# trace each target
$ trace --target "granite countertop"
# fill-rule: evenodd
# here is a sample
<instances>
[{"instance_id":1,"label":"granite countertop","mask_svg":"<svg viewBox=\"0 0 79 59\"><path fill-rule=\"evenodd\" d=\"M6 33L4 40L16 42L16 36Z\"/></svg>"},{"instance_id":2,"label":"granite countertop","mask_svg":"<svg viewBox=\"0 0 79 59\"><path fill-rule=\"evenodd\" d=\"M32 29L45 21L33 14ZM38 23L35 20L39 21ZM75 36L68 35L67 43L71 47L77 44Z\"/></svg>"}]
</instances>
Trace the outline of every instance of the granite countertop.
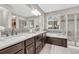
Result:
<instances>
[{"instance_id":1,"label":"granite countertop","mask_svg":"<svg viewBox=\"0 0 79 59\"><path fill-rule=\"evenodd\" d=\"M7 37L3 37L5 38L0 39L0 50L10 46L18 43L28 39L40 34L47 32L45 31L39 31L35 33L23 33L13 36Z\"/></svg>"},{"instance_id":2,"label":"granite countertop","mask_svg":"<svg viewBox=\"0 0 79 59\"><path fill-rule=\"evenodd\" d=\"M52 37L61 38L67 39L67 36L61 33L51 33L50 32L46 33L47 38L48 37Z\"/></svg>"}]
</instances>

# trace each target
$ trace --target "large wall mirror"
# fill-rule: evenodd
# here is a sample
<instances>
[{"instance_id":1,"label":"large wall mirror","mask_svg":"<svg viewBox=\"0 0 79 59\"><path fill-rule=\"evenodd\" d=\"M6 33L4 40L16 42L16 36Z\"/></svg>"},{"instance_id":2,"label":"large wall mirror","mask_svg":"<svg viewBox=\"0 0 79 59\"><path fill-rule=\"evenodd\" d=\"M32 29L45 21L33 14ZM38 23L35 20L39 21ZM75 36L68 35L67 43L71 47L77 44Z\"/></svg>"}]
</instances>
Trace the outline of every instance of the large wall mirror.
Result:
<instances>
[{"instance_id":1,"label":"large wall mirror","mask_svg":"<svg viewBox=\"0 0 79 59\"><path fill-rule=\"evenodd\" d=\"M29 30L34 28L34 20L30 19L29 21L28 19L24 21L23 24L24 24L23 27Z\"/></svg>"},{"instance_id":2,"label":"large wall mirror","mask_svg":"<svg viewBox=\"0 0 79 59\"><path fill-rule=\"evenodd\" d=\"M8 21L7 18L8 20L8 15L9 13L7 9L3 7L0 6L0 26L8 27Z\"/></svg>"}]
</instances>

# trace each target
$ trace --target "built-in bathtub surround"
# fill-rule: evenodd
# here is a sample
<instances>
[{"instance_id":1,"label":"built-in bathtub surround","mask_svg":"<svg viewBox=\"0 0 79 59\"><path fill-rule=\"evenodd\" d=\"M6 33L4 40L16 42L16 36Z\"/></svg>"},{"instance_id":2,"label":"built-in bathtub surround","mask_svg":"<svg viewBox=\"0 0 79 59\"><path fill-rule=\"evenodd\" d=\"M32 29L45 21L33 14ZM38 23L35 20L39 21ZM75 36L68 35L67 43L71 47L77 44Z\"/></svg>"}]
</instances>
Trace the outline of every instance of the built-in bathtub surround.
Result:
<instances>
[{"instance_id":1,"label":"built-in bathtub surround","mask_svg":"<svg viewBox=\"0 0 79 59\"><path fill-rule=\"evenodd\" d=\"M51 37L61 38L68 39L67 36L62 33L59 33L47 32L46 36Z\"/></svg>"}]
</instances>

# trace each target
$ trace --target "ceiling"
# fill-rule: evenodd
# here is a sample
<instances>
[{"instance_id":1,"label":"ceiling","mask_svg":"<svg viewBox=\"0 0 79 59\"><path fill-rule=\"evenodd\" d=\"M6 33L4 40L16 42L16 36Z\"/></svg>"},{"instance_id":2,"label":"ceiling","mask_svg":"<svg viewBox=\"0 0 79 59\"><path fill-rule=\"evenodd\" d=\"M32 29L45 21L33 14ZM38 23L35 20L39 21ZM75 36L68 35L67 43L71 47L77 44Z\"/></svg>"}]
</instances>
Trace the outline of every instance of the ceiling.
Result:
<instances>
[{"instance_id":1,"label":"ceiling","mask_svg":"<svg viewBox=\"0 0 79 59\"><path fill-rule=\"evenodd\" d=\"M78 4L39 4L39 6L46 14L48 12L60 10L73 7L79 6Z\"/></svg>"},{"instance_id":2,"label":"ceiling","mask_svg":"<svg viewBox=\"0 0 79 59\"><path fill-rule=\"evenodd\" d=\"M42 10L45 14L46 13L48 12L60 10L73 7L79 6L78 4L38 4L38 7L37 4L35 4L34 5L35 6L36 5L38 10L39 8L41 13ZM30 4L29 5L31 6L29 6L25 4L8 4L10 5L13 12L14 13L21 16L27 17L34 16L32 13L32 8L30 7L33 7L34 9L33 5Z\"/></svg>"},{"instance_id":3,"label":"ceiling","mask_svg":"<svg viewBox=\"0 0 79 59\"><path fill-rule=\"evenodd\" d=\"M31 7L30 9L27 5L23 4L10 4L11 8L12 6L12 11L16 14L21 16L28 17L33 16L32 12L31 11Z\"/></svg>"}]
</instances>

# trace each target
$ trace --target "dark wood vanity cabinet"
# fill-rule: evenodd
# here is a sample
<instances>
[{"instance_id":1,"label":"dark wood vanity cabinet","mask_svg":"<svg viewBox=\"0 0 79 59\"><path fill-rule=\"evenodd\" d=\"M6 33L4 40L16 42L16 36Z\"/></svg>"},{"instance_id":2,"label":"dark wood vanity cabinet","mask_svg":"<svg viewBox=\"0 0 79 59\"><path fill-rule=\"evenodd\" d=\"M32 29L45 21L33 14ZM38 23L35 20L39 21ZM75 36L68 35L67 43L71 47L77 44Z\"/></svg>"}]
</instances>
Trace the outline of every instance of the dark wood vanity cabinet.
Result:
<instances>
[{"instance_id":1,"label":"dark wood vanity cabinet","mask_svg":"<svg viewBox=\"0 0 79 59\"><path fill-rule=\"evenodd\" d=\"M43 44L43 48L46 42L46 33L43 33L42 36L43 36L42 38Z\"/></svg>"},{"instance_id":2,"label":"dark wood vanity cabinet","mask_svg":"<svg viewBox=\"0 0 79 59\"><path fill-rule=\"evenodd\" d=\"M24 54L24 49L21 49L21 50L15 53L16 54Z\"/></svg>"},{"instance_id":3,"label":"dark wood vanity cabinet","mask_svg":"<svg viewBox=\"0 0 79 59\"><path fill-rule=\"evenodd\" d=\"M36 54L40 52L44 46L45 44L46 34L40 34L32 38L26 40L25 43L25 53L28 54Z\"/></svg>"},{"instance_id":4,"label":"dark wood vanity cabinet","mask_svg":"<svg viewBox=\"0 0 79 59\"><path fill-rule=\"evenodd\" d=\"M67 39L62 38L50 37L46 37L46 43L47 43L60 46L65 47L67 47Z\"/></svg>"},{"instance_id":5,"label":"dark wood vanity cabinet","mask_svg":"<svg viewBox=\"0 0 79 59\"><path fill-rule=\"evenodd\" d=\"M34 38L29 38L31 39L27 39L25 42L25 53L28 54L34 54L35 52L35 47L34 42Z\"/></svg>"},{"instance_id":6,"label":"dark wood vanity cabinet","mask_svg":"<svg viewBox=\"0 0 79 59\"><path fill-rule=\"evenodd\" d=\"M0 54L35 54L40 52L44 46L45 45L46 33L43 33L38 35L34 37L32 37L30 38L25 40L25 41L18 43L8 47L1 50L0 49Z\"/></svg>"},{"instance_id":7,"label":"dark wood vanity cabinet","mask_svg":"<svg viewBox=\"0 0 79 59\"><path fill-rule=\"evenodd\" d=\"M20 43L13 45L4 49L0 50L0 54L24 54L24 42L20 42Z\"/></svg>"},{"instance_id":8,"label":"dark wood vanity cabinet","mask_svg":"<svg viewBox=\"0 0 79 59\"><path fill-rule=\"evenodd\" d=\"M35 53L34 50L35 52L34 48L34 44L32 42L32 44L26 47L26 54L34 54Z\"/></svg>"},{"instance_id":9,"label":"dark wood vanity cabinet","mask_svg":"<svg viewBox=\"0 0 79 59\"><path fill-rule=\"evenodd\" d=\"M42 48L43 43L42 40L42 34L41 34L35 37L35 52L36 54L40 52Z\"/></svg>"},{"instance_id":10,"label":"dark wood vanity cabinet","mask_svg":"<svg viewBox=\"0 0 79 59\"><path fill-rule=\"evenodd\" d=\"M35 37L35 52L36 54L40 52L44 46L45 45L46 33L42 33L44 34L41 34Z\"/></svg>"},{"instance_id":11,"label":"dark wood vanity cabinet","mask_svg":"<svg viewBox=\"0 0 79 59\"><path fill-rule=\"evenodd\" d=\"M45 45L46 33L42 34L40 34L32 38L26 40L25 43L25 53L28 54L36 54L40 52L44 46Z\"/></svg>"}]
</instances>

